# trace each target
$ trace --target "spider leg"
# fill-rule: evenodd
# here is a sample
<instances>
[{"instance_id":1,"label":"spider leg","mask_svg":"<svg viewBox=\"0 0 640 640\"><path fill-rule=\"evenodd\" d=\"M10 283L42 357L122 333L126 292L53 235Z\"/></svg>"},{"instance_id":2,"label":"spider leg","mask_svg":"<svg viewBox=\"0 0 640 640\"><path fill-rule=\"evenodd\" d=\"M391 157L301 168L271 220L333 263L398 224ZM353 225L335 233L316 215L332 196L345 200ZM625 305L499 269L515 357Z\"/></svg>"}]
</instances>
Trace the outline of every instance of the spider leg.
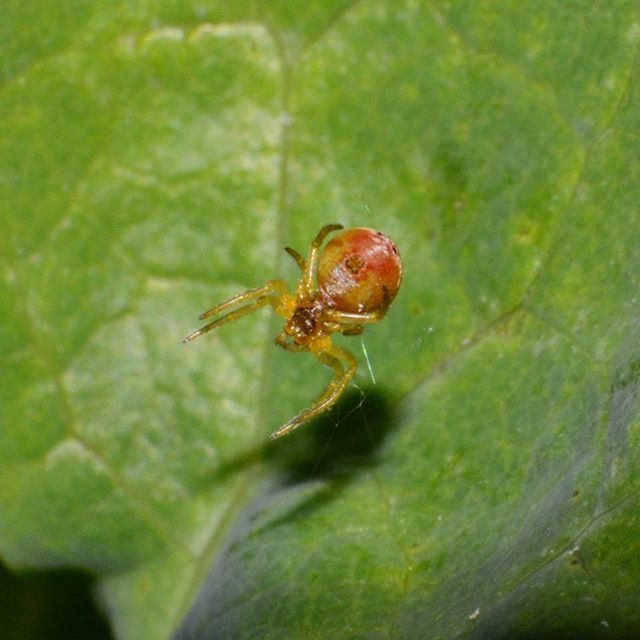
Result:
<instances>
[{"instance_id":1,"label":"spider leg","mask_svg":"<svg viewBox=\"0 0 640 640\"><path fill-rule=\"evenodd\" d=\"M334 370L335 376L321 395L307 408L270 435L270 439L275 439L284 436L321 413L332 407L343 393L356 372L356 359L350 352L335 345L330 345L326 350L314 354L317 359Z\"/></svg>"},{"instance_id":2,"label":"spider leg","mask_svg":"<svg viewBox=\"0 0 640 640\"><path fill-rule=\"evenodd\" d=\"M305 270L305 260L299 252L289 246L285 247L285 251L293 258L300 269L303 273Z\"/></svg>"},{"instance_id":3,"label":"spider leg","mask_svg":"<svg viewBox=\"0 0 640 640\"><path fill-rule=\"evenodd\" d=\"M285 282L281 280L270 280L263 286L248 290L229 299L211 308L200 314L199 319L202 320L232 308L233 307L251 300L276 293L283 294L287 292L287 286Z\"/></svg>"},{"instance_id":4,"label":"spider leg","mask_svg":"<svg viewBox=\"0 0 640 640\"><path fill-rule=\"evenodd\" d=\"M187 343L221 325L231 322L260 308L270 303L277 311L282 300L287 294L286 282L278 280L272 280L262 287L252 289L236 296L206 311L199 316L201 320L221 313L226 310L230 311L185 337L182 342ZM250 303L233 310L229 310L246 302Z\"/></svg>"},{"instance_id":5,"label":"spider leg","mask_svg":"<svg viewBox=\"0 0 640 640\"><path fill-rule=\"evenodd\" d=\"M384 312L370 312L362 313L346 312L333 309L328 309L323 312L323 319L345 325L352 325L371 324L377 322L384 316Z\"/></svg>"},{"instance_id":6,"label":"spider leg","mask_svg":"<svg viewBox=\"0 0 640 640\"><path fill-rule=\"evenodd\" d=\"M323 311L322 318L326 331L334 332L338 331L347 336L360 335L365 330L363 325L375 323L384 316L384 312L373 312L359 313L345 312L334 309L328 309Z\"/></svg>"},{"instance_id":7,"label":"spider leg","mask_svg":"<svg viewBox=\"0 0 640 640\"><path fill-rule=\"evenodd\" d=\"M308 351L308 347L302 345L298 345L287 341L287 335L282 331L275 339L275 344L290 352L301 352Z\"/></svg>"},{"instance_id":8,"label":"spider leg","mask_svg":"<svg viewBox=\"0 0 640 640\"><path fill-rule=\"evenodd\" d=\"M310 297L315 289L315 275L318 257L320 248L326 236L331 232L344 228L339 224L330 224L322 227L313 241L310 248L306 261L305 269L299 287L298 293L306 297Z\"/></svg>"},{"instance_id":9,"label":"spider leg","mask_svg":"<svg viewBox=\"0 0 640 640\"><path fill-rule=\"evenodd\" d=\"M245 306L230 312L222 316L198 329L187 336L183 340L184 343L189 342L206 333L222 325L236 320L255 311L260 308L272 303L270 299L266 297L263 297Z\"/></svg>"},{"instance_id":10,"label":"spider leg","mask_svg":"<svg viewBox=\"0 0 640 640\"><path fill-rule=\"evenodd\" d=\"M361 325L348 325L341 330L342 335L348 336L352 336L361 335L365 328Z\"/></svg>"}]
</instances>

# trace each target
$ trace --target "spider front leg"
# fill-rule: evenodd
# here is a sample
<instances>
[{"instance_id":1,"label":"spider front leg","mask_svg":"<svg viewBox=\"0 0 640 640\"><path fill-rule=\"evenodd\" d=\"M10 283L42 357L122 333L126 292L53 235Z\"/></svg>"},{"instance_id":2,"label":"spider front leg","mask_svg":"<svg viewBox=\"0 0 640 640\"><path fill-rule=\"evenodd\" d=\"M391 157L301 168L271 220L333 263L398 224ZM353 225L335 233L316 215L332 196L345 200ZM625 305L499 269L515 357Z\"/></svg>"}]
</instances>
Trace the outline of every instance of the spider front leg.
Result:
<instances>
[{"instance_id":1,"label":"spider front leg","mask_svg":"<svg viewBox=\"0 0 640 640\"><path fill-rule=\"evenodd\" d=\"M297 353L306 351L310 350L306 346L302 345L298 345L292 342L288 342L287 340L288 336L284 331L277 335L274 341L276 345L277 345L284 349L284 350Z\"/></svg>"},{"instance_id":2,"label":"spider front leg","mask_svg":"<svg viewBox=\"0 0 640 640\"><path fill-rule=\"evenodd\" d=\"M287 246L285 250L295 261L298 266L303 273L306 267L306 263L302 255L296 250L292 248Z\"/></svg>"},{"instance_id":3,"label":"spider front leg","mask_svg":"<svg viewBox=\"0 0 640 640\"><path fill-rule=\"evenodd\" d=\"M372 324L379 321L385 314L386 310L380 311L358 313L341 311L334 309L329 309L323 312L323 320L338 323L336 324L350 326L355 325Z\"/></svg>"},{"instance_id":4,"label":"spider front leg","mask_svg":"<svg viewBox=\"0 0 640 640\"><path fill-rule=\"evenodd\" d=\"M187 343L208 332L222 325L236 320L255 311L260 308L269 304L279 313L280 308L285 305L286 300L289 295L286 283L281 280L270 280L264 286L249 290L233 297L209 309L201 314L198 318L205 319L227 311L227 313L193 332L184 338L183 342Z\"/></svg>"},{"instance_id":5,"label":"spider front leg","mask_svg":"<svg viewBox=\"0 0 640 640\"><path fill-rule=\"evenodd\" d=\"M364 325L375 323L381 319L384 315L384 311L355 313L353 312L345 312L333 309L328 309L323 312L322 320L331 332L340 332L346 336L354 336L362 334L364 330Z\"/></svg>"},{"instance_id":6,"label":"spider front leg","mask_svg":"<svg viewBox=\"0 0 640 640\"><path fill-rule=\"evenodd\" d=\"M305 263L305 268L299 284L297 294L307 298L310 298L315 290L315 274L318 260L319 250L326 236L331 232L336 230L343 229L343 225L337 224L329 224L321 228L312 243Z\"/></svg>"},{"instance_id":7,"label":"spider front leg","mask_svg":"<svg viewBox=\"0 0 640 640\"><path fill-rule=\"evenodd\" d=\"M330 343L325 350L313 354L317 359L335 371L335 376L321 395L312 403L310 407L300 413L270 435L270 439L275 439L284 436L321 413L332 407L344 392L355 373L357 364L355 357L348 351Z\"/></svg>"}]
</instances>

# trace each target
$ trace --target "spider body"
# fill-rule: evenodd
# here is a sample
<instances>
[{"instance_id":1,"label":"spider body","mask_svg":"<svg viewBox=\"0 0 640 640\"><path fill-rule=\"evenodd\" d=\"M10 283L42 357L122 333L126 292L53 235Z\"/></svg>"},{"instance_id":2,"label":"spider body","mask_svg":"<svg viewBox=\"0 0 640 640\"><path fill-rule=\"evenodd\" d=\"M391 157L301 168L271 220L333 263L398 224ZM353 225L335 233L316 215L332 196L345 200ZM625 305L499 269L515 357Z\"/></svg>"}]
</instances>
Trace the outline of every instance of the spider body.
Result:
<instances>
[{"instance_id":1,"label":"spider body","mask_svg":"<svg viewBox=\"0 0 640 640\"><path fill-rule=\"evenodd\" d=\"M385 312L399 288L402 274L402 267L398 251L394 244L386 235L368 228L354 228L341 233L328 242L320 255L318 263L318 286L328 304L341 311L353 313Z\"/></svg>"},{"instance_id":2,"label":"spider body","mask_svg":"<svg viewBox=\"0 0 640 640\"><path fill-rule=\"evenodd\" d=\"M398 251L393 242L385 235L372 229L360 227L346 230L336 236L321 250L324 240L329 233L342 229L341 225L334 224L324 226L313 241L306 258L290 247L284 248L296 262L302 273L294 295L290 294L286 283L281 280L270 280L263 286L234 297L202 313L200 319L218 316L215 320L187 336L183 342L188 342L221 325L235 320L269 304L286 321L283 330L275 339L276 344L289 351L309 351L320 361L334 370L335 376L323 393L308 407L270 435L271 439L283 436L333 406L356 373L356 360L350 352L332 343L331 334L339 332L345 335L359 335L364 329L364 325L376 322L384 316L399 288L402 277L402 265Z\"/></svg>"}]
</instances>

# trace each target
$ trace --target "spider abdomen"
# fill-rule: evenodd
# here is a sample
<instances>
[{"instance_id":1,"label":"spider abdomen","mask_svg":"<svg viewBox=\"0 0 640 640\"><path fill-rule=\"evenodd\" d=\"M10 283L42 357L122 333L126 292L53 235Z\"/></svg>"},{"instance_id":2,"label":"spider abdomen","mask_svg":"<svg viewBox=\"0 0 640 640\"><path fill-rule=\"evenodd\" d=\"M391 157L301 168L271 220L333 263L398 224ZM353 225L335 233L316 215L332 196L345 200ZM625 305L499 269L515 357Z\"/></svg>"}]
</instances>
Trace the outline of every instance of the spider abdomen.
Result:
<instances>
[{"instance_id":1,"label":"spider abdomen","mask_svg":"<svg viewBox=\"0 0 640 640\"><path fill-rule=\"evenodd\" d=\"M319 258L318 267L318 285L328 304L341 311L352 313L385 312L399 289L402 277L402 265L398 251L392 240L382 233L369 228L358 227L346 230L332 238L325 246Z\"/></svg>"}]
</instances>

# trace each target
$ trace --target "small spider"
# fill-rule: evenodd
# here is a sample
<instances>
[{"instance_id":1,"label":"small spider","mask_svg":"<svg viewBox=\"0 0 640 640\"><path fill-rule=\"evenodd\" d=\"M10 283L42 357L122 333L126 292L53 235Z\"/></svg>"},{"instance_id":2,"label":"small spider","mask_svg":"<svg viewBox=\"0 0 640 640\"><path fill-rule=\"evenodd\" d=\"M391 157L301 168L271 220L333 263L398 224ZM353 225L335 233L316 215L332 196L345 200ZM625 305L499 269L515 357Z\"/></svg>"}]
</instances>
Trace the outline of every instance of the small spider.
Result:
<instances>
[{"instance_id":1,"label":"small spider","mask_svg":"<svg viewBox=\"0 0 640 640\"><path fill-rule=\"evenodd\" d=\"M249 290L215 306L200 315L200 319L219 317L189 335L182 342L189 342L215 328L269 305L286 320L283 331L275 338L275 343L286 350L294 352L310 351L319 361L333 369L336 375L326 389L312 404L270 435L273 440L287 434L333 406L347 387L356 370L356 359L349 351L332 343L331 334L340 332L344 335L357 335L363 332L364 326L381 320L399 289L402 276L402 265L396 245L385 235L372 229L360 227L346 230L336 236L321 250L323 242L329 233L344 228L339 223L323 226L312 243L306 258L290 247L284 248L296 262L302 273L294 295L289 294L287 284L282 280L270 280L264 286Z\"/></svg>"}]
</instances>

